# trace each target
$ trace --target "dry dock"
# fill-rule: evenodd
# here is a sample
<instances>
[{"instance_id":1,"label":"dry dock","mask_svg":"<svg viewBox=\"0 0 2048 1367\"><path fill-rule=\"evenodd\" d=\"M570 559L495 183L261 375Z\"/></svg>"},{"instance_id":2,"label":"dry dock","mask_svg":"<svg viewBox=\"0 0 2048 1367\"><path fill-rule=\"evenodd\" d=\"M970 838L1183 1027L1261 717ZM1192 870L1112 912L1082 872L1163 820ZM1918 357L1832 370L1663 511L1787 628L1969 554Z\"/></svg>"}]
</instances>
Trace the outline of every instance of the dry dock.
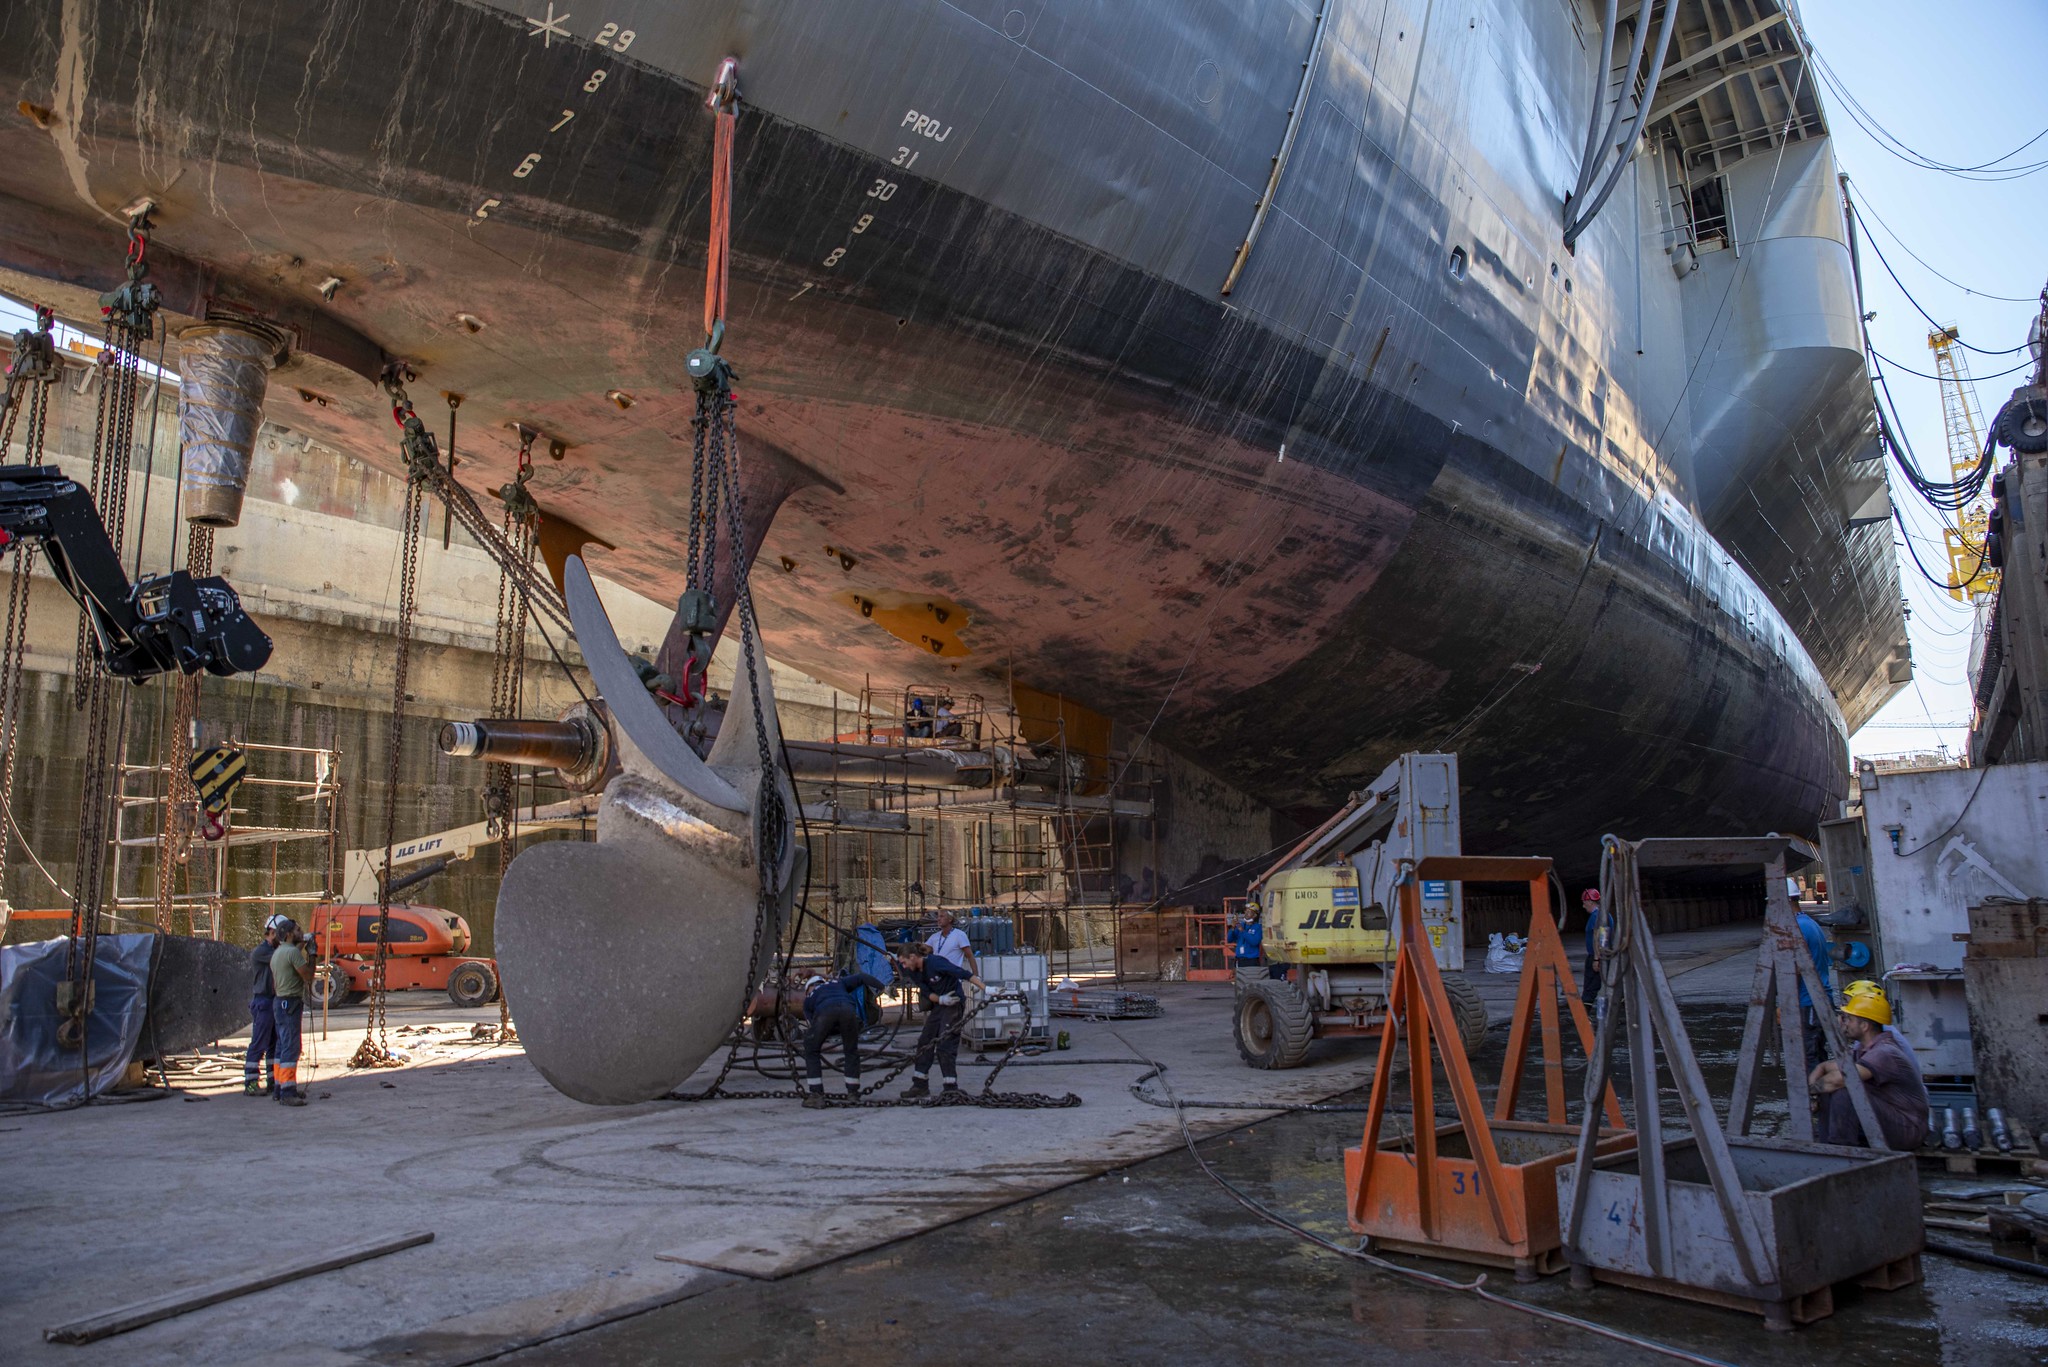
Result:
<instances>
[{"instance_id":1,"label":"dry dock","mask_svg":"<svg viewBox=\"0 0 2048 1367\"><path fill-rule=\"evenodd\" d=\"M1079 1094L1082 1106L1060 1110L936 1108L808 1112L785 1100L590 1109L561 1098L513 1050L468 1040L496 1011L459 1012L438 1001L393 1011L408 1068L363 1074L341 1069L359 1036L339 1029L319 1045L312 1106L296 1113L241 1096L234 1072L188 1080L183 1098L0 1119L0 1159L11 1177L4 1226L16 1257L0 1307L0 1360L30 1363L456 1364L492 1360L556 1363L926 1362L986 1351L1016 1362L1223 1360L1641 1362L1645 1350L1324 1255L1246 1213L1197 1170L1182 1147L1174 1114L1132 1097L1133 1050L1162 1061L1182 1098L1296 1103L1355 1091L1371 1072L1368 1047L1324 1043L1299 1071L1257 1074L1239 1064L1229 1038L1227 985L1161 985L1165 1014L1151 1021L1069 1022L1074 1047L1006 1069L1001 1088ZM1490 1290L1729 1362L2020 1364L2048 1355L2048 1282L1929 1257L1923 1286L1842 1301L1833 1317L1789 1336L1768 1335L1754 1318L1609 1289L1575 1295L1561 1276L1519 1288L1495 1273ZM1217 1171L1296 1222L1343 1241L1341 1149L1358 1135L1360 1116L1246 1110L1190 1111ZM433 1243L207 1308L82 1348L43 1344L45 1327L310 1250L426 1229ZM1664 937L1663 956L1717 1087L1738 1034L1755 928L1734 926ZM1516 980L1480 977L1498 1023ZM1497 1023L1477 1064L1482 1078L1496 1073L1504 1033ZM1410 1261L1465 1282L1472 1270ZM733 1088L767 1085L741 1071Z\"/></svg>"}]
</instances>

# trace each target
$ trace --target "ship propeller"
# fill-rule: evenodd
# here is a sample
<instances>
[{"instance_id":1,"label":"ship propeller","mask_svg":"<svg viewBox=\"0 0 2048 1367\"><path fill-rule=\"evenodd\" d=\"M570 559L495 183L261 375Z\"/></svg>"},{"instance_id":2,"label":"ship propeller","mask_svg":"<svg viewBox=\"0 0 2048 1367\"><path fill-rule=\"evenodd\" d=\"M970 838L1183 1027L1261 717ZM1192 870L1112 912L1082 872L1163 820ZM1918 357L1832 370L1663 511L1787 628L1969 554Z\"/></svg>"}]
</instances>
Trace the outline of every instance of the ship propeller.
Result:
<instances>
[{"instance_id":1,"label":"ship propeller","mask_svg":"<svg viewBox=\"0 0 2048 1367\"><path fill-rule=\"evenodd\" d=\"M771 758L781 749L767 664L757 638L748 641L761 693L759 729L744 670L708 759L699 757L665 719L621 646L581 558L566 561L563 594L590 674L611 714L621 769L600 797L594 842L549 841L527 848L507 868L496 905L499 966L528 1056L550 1084L574 1100L605 1105L641 1103L673 1092L726 1041L778 942L804 854L790 837L787 820L765 823L782 834L775 849L760 849L764 801L794 814L796 799L785 774L764 772L761 737ZM765 908L760 864L767 860L772 876Z\"/></svg>"}]
</instances>

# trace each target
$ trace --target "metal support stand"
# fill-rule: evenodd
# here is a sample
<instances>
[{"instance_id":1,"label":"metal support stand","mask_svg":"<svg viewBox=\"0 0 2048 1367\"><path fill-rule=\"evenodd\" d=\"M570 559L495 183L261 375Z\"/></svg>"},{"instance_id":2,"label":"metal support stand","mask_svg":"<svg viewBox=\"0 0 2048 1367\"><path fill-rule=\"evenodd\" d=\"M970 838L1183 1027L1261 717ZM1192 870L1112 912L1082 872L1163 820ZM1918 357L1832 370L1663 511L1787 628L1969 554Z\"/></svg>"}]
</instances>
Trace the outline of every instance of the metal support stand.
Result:
<instances>
[{"instance_id":1,"label":"metal support stand","mask_svg":"<svg viewBox=\"0 0 2048 1367\"><path fill-rule=\"evenodd\" d=\"M1513 1268L1519 1281L1560 1269L1555 1173L1570 1156L1574 1129L1566 1124L1557 997L1561 991L1584 1047L1591 1053L1592 1031L1549 909L1550 860L1435 856L1402 864L1396 883L1401 936L1391 975L1389 1007L1361 1145L1345 1152L1348 1220L1377 1248ZM1531 897L1531 945L1525 960L1506 1064L1491 1120L1486 1116L1423 920L1421 885L1423 880L1525 882ZM1533 1024L1540 1018L1548 1123L1514 1119ZM1400 1040L1405 1031L1413 1118L1412 1160L1406 1136L1381 1143ZM1620 1107L1610 1091L1589 1093L1594 1118L1604 1109L1614 1128L1599 1132L1596 1145L1602 1157L1626 1153L1634 1138L1619 1131ZM1460 1117L1456 1124L1434 1124L1432 1036Z\"/></svg>"},{"instance_id":2,"label":"metal support stand","mask_svg":"<svg viewBox=\"0 0 2048 1367\"><path fill-rule=\"evenodd\" d=\"M1793 984L1801 967L1815 1001L1827 1002L1783 891L1787 855L1810 863L1812 848L1792 837L1626 842L1609 835L1603 843L1603 904L1611 918L1611 950L1587 1090L1589 1101L1607 1084L1619 1032L1627 1035L1638 1146L1619 1160L1598 1155L1592 1107L1581 1124L1575 1164L1558 1172L1564 1247L1576 1285L1607 1281L1761 1313L1770 1327L1780 1329L1831 1313L1833 1284L1855 1278L1890 1286L1917 1279L1917 1257L1924 1239L1912 1157L1813 1144L1804 1102L1806 1074ZM1641 867L1757 868L1776 879L1738 1071L1738 1095L1723 1129L1687 1035L1640 903ZM1775 997L1797 1139L1749 1137L1756 1067L1765 1049L1764 1013ZM1661 1109L1657 1052L1661 1048L1691 1133L1667 1139ZM1852 1083L1860 1115L1868 1115L1859 1080Z\"/></svg>"}]
</instances>

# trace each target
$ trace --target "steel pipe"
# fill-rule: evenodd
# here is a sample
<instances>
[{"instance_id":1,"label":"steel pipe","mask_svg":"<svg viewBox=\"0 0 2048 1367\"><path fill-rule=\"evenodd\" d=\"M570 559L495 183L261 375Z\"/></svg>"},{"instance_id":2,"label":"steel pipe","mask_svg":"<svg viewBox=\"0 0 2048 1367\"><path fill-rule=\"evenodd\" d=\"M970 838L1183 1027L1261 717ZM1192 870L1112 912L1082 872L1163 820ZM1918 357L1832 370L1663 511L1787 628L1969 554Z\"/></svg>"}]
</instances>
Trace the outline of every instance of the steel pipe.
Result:
<instances>
[{"instance_id":1,"label":"steel pipe","mask_svg":"<svg viewBox=\"0 0 2048 1367\"><path fill-rule=\"evenodd\" d=\"M574 717L558 721L531 719L485 719L444 722L438 737L441 750L452 757L480 759L516 765L574 771L586 768L596 756L600 741L589 723Z\"/></svg>"}]
</instances>

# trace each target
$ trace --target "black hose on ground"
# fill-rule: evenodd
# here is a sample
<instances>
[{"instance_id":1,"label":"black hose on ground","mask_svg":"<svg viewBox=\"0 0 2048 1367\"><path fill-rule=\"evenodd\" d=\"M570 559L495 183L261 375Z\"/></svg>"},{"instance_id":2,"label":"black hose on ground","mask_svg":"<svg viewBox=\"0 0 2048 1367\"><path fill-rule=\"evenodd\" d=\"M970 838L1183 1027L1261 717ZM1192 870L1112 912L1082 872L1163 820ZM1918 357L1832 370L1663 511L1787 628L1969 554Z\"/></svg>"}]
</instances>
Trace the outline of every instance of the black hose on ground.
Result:
<instances>
[{"instance_id":1,"label":"black hose on ground","mask_svg":"<svg viewBox=\"0 0 2048 1367\"><path fill-rule=\"evenodd\" d=\"M1348 1248L1300 1226L1243 1192L1214 1169L1200 1151L1179 1103L1174 1103L1185 1146L1200 1170L1244 1208L1261 1219L1317 1247L1424 1285L1476 1295L1481 1300L1703 1367L1735 1367L1726 1361L1710 1358L1588 1320L1544 1308L1487 1290L1483 1272L1468 1283L1402 1266L1358 1249ZM1149 1064L1172 1100L1171 1086L1164 1081L1164 1067L1148 1060ZM1120 1033L1113 1032L1120 1041L1137 1052Z\"/></svg>"},{"instance_id":2,"label":"black hose on ground","mask_svg":"<svg viewBox=\"0 0 2048 1367\"><path fill-rule=\"evenodd\" d=\"M1968 1261L2041 1278L2048 1278L2048 1266L1996 1254L1943 1240L1928 1238L1925 1243L1925 1251L1958 1260Z\"/></svg>"}]
</instances>

